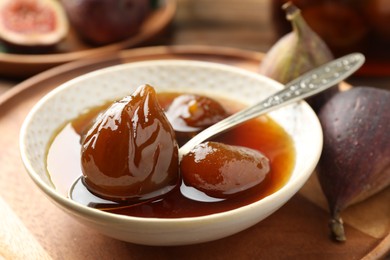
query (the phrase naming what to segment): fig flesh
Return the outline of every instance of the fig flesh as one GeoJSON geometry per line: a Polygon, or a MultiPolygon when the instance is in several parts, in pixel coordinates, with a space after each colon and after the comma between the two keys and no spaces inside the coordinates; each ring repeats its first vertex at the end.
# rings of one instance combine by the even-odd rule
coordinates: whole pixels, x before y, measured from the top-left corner
{"type": "Polygon", "coordinates": [[[340,214],[347,207],[369,197],[390,185],[390,91],[367,87],[356,87],[347,91],[339,93],[333,97],[324,105],[319,114],[319,118],[323,128],[324,136],[324,148],[317,169],[318,177],[323,191],[327,199],[331,215],[331,230],[335,239],[342,242],[346,239],[340,214]]]}
{"type": "Polygon", "coordinates": [[[135,34],[138,30],[151,9],[149,0],[61,0],[70,21],[79,36],[87,42],[94,45],[103,45],[123,40],[135,34]]]}
{"type": "Polygon", "coordinates": [[[197,189],[212,197],[219,198],[228,198],[234,196],[259,184],[263,181],[270,170],[270,166],[269,159],[258,151],[249,148],[238,146],[234,146],[216,142],[206,142],[196,146],[187,154],[183,156],[180,164],[180,168],[184,183],[187,185],[197,189]]]}
{"type": "Polygon", "coordinates": [[[138,202],[161,196],[172,190],[177,184],[179,180],[178,149],[173,130],[157,101],[156,93],[151,86],[146,85],[140,87],[132,94],[113,104],[104,112],[98,116],[82,142],[81,157],[81,163],[84,183],[90,192],[102,198],[115,201],[138,202]]]}
{"type": "Polygon", "coordinates": [[[4,0],[0,2],[0,37],[6,44],[9,48],[24,51],[36,51],[49,49],[64,39],[68,32],[68,23],[65,12],[62,7],[57,1],[51,0],[4,0]]]}

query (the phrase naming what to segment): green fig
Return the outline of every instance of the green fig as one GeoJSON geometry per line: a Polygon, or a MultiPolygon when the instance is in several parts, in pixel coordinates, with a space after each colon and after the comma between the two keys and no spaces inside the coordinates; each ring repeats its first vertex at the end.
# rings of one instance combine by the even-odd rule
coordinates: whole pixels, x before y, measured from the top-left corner
{"type": "Polygon", "coordinates": [[[333,237],[338,241],[346,241],[342,220],[340,214],[344,209],[373,195],[390,185],[390,91],[368,87],[356,87],[347,91],[336,94],[324,105],[319,113],[319,118],[323,128],[324,138],[324,148],[317,169],[318,176],[321,187],[328,202],[331,217],[330,226],[333,237]]]}
{"type": "MultiPolygon", "coordinates": [[[[334,59],[333,55],[328,47],[322,39],[311,29],[302,16],[300,10],[290,2],[288,2],[282,6],[286,12],[287,18],[292,24],[293,31],[287,34],[277,41],[266,54],[259,67],[259,73],[271,78],[283,84],[287,83],[308,71],[328,62],[334,59]]],[[[309,104],[317,111],[328,98],[339,91],[337,87],[334,87],[308,100],[309,104]]]]}

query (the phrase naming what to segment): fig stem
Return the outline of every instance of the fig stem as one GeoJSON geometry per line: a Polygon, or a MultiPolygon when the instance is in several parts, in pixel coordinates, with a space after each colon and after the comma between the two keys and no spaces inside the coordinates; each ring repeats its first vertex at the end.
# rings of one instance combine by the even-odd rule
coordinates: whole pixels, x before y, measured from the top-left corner
{"type": "Polygon", "coordinates": [[[343,222],[342,218],[340,217],[338,212],[333,215],[332,219],[330,219],[329,224],[329,226],[331,230],[332,235],[335,240],[339,242],[343,242],[347,240],[346,239],[343,222]]]}
{"type": "Polygon", "coordinates": [[[282,8],[286,13],[287,14],[286,17],[289,21],[293,20],[294,17],[299,13],[300,13],[300,9],[295,6],[292,2],[289,1],[284,4],[283,4],[282,8]]]}
{"type": "Polygon", "coordinates": [[[299,38],[301,39],[306,38],[307,35],[315,35],[315,33],[309,26],[303,18],[301,14],[301,10],[291,2],[290,1],[285,3],[282,7],[286,14],[286,17],[291,23],[293,30],[296,34],[300,36],[299,38]]]}

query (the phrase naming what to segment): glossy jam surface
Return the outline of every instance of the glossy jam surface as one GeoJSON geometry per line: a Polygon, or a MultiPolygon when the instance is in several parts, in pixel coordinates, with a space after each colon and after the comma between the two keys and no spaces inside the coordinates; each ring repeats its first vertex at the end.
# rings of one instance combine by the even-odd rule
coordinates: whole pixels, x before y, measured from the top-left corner
{"type": "Polygon", "coordinates": [[[256,150],[241,146],[232,145],[228,145],[218,142],[214,142],[208,141],[195,146],[189,153],[183,156],[180,166],[180,170],[184,183],[189,186],[201,191],[211,197],[227,199],[233,196],[238,196],[247,190],[261,184],[270,170],[269,161],[263,154],[256,150]]]}
{"type": "Polygon", "coordinates": [[[183,145],[187,140],[206,128],[214,124],[227,117],[227,112],[219,102],[209,97],[193,94],[184,94],[176,97],[166,110],[166,114],[169,120],[175,129],[176,133],[176,137],[179,145],[183,145]]]}
{"type": "Polygon", "coordinates": [[[140,201],[164,195],[175,187],[179,181],[178,160],[178,147],[173,130],[158,102],[154,89],[150,86],[145,85],[139,87],[133,94],[115,102],[97,117],[82,139],[81,148],[81,164],[85,186],[93,193],[103,198],[118,201],[140,201]]]}
{"type": "MultiPolygon", "coordinates": [[[[133,216],[167,218],[191,217],[211,214],[231,210],[255,202],[273,193],[279,189],[288,181],[295,162],[295,152],[292,138],[274,121],[265,115],[233,129],[213,139],[212,141],[232,145],[245,147],[259,151],[269,160],[270,171],[259,178],[259,184],[249,187],[246,191],[227,199],[211,199],[203,202],[190,199],[183,195],[191,188],[184,184],[178,185],[169,193],[158,199],[130,207],[111,207],[105,210],[115,213],[133,216]]],[[[67,196],[69,190],[77,178],[82,175],[80,157],[81,146],[80,141],[83,132],[88,129],[92,119],[101,111],[107,108],[106,106],[91,109],[91,111],[68,123],[55,134],[53,141],[48,151],[47,162],[47,168],[53,183],[61,194],[67,196]]],[[[158,93],[159,104],[166,111],[172,102],[181,93],[158,93]]],[[[235,102],[214,97],[223,106],[229,115],[243,108],[243,105],[235,102]]],[[[90,203],[89,206],[99,208],[105,208],[97,203],[90,203]]],[[[89,202],[90,198],[85,197],[85,201],[89,202]]],[[[83,192],[81,196],[86,196],[83,192]]]]}

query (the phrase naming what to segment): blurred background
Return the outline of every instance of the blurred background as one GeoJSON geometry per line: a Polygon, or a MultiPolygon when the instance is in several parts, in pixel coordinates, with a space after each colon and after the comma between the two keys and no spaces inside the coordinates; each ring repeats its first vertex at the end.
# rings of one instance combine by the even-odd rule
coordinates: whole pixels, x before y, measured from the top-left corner
{"type": "MultiPolygon", "coordinates": [[[[123,44],[119,49],[128,48],[167,45],[198,45],[231,47],[240,49],[266,53],[280,37],[291,31],[291,26],[285,17],[285,12],[280,7],[288,0],[162,0],[159,5],[174,5],[174,12],[167,25],[165,30],[142,40],[128,44],[123,44]]],[[[369,58],[364,70],[350,80],[355,85],[372,85],[386,89],[390,82],[390,6],[387,0],[293,0],[292,2],[300,8],[304,17],[312,28],[323,38],[336,56],[355,51],[361,51],[369,58]]],[[[0,94],[28,77],[13,77],[0,72],[0,94]]],[[[18,56],[8,57],[9,53],[3,49],[4,54],[0,53],[0,67],[4,70],[23,70],[16,61],[15,69],[12,64],[7,64],[8,59],[16,60],[18,56]]],[[[33,63],[41,58],[37,56],[27,57],[20,55],[20,62],[29,59],[29,63],[33,63]]],[[[73,37],[66,47],[60,46],[64,52],[72,52],[73,37]]],[[[95,47],[81,45],[77,48],[86,49],[95,47]]]]}
{"type": "MultiPolygon", "coordinates": [[[[301,10],[303,16],[312,29],[321,36],[336,56],[356,51],[362,52],[368,57],[364,70],[360,71],[359,76],[349,80],[355,85],[374,85],[383,88],[390,88],[390,3],[386,0],[291,0],[301,10]]],[[[286,19],[286,15],[281,6],[288,0],[216,0],[212,1],[202,0],[178,0],[178,11],[174,21],[174,29],[177,33],[173,35],[173,43],[185,44],[192,42],[196,44],[222,45],[253,50],[266,53],[278,39],[292,30],[290,22],[286,19]]]]}
{"type": "Polygon", "coordinates": [[[212,1],[206,0],[179,0],[177,12],[172,29],[177,32],[173,34],[173,42],[180,44],[188,44],[188,43],[235,47],[257,51],[266,52],[275,41],[278,38],[272,22],[272,1],[266,0],[216,0],[212,1]]]}

